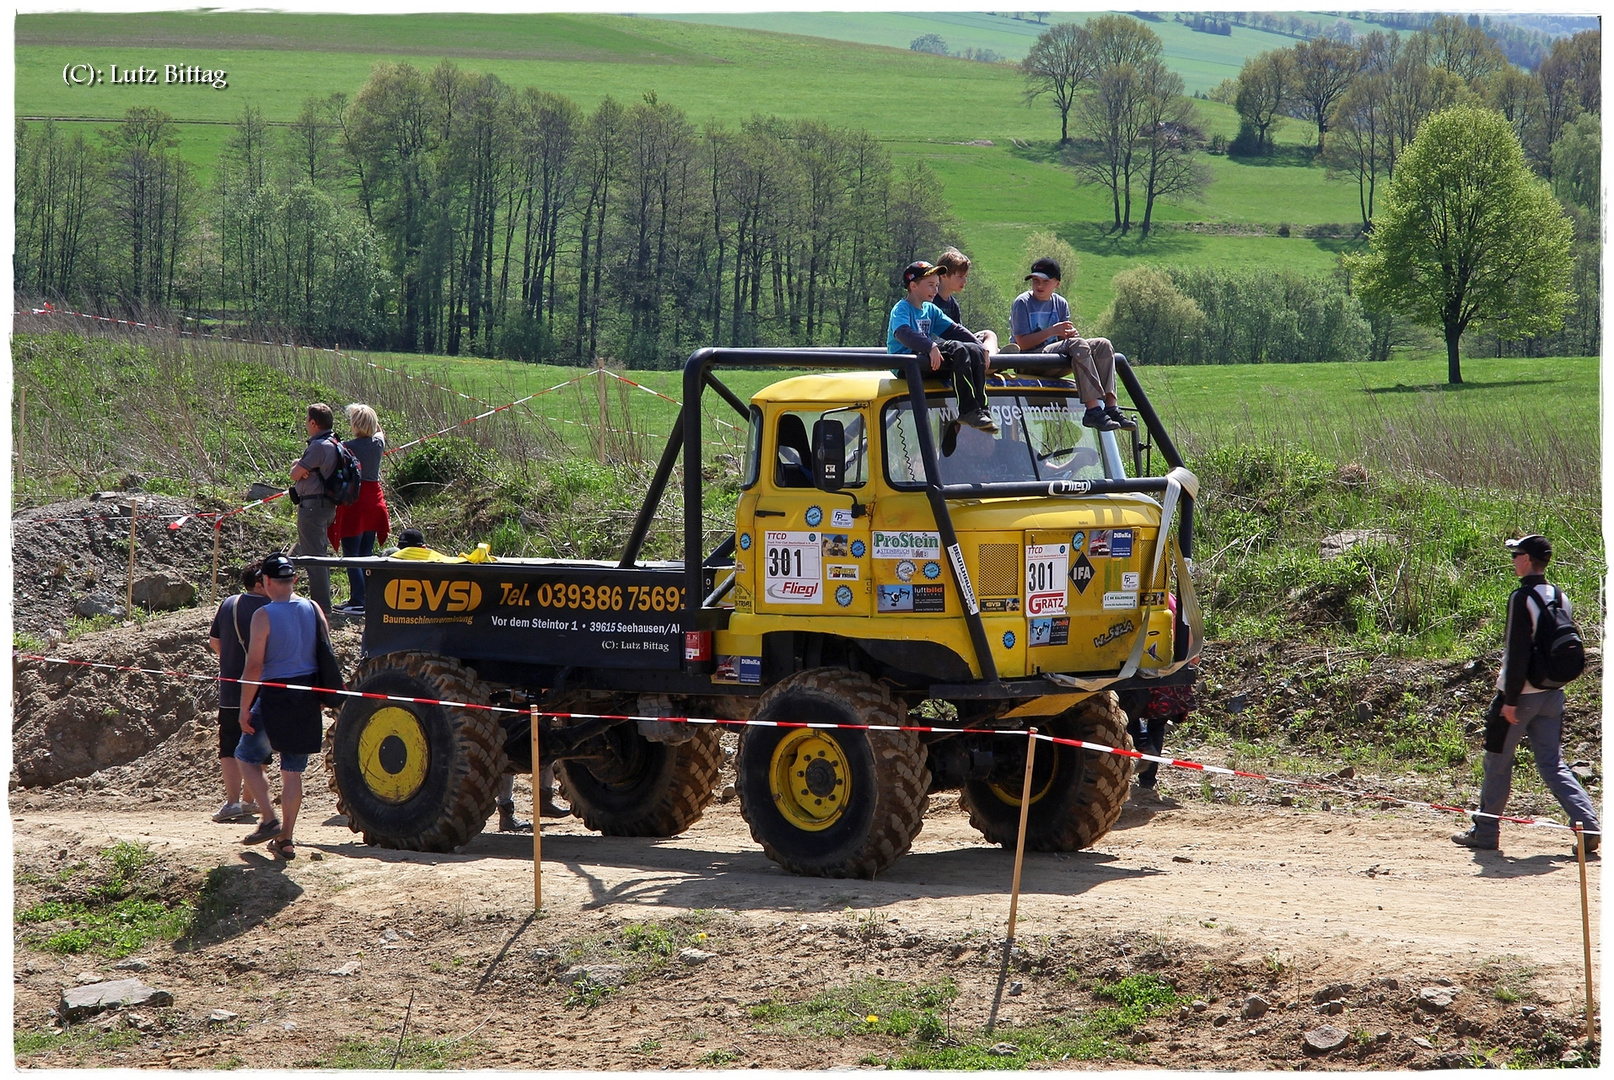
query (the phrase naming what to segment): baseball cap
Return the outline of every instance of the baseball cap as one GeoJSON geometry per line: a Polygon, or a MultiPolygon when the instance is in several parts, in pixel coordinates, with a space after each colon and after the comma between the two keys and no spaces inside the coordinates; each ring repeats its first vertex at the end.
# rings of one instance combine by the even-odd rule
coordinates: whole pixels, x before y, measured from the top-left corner
{"type": "Polygon", "coordinates": [[[1059,263],[1055,260],[1050,258],[1042,258],[1037,260],[1032,264],[1030,272],[1024,280],[1029,280],[1034,277],[1047,279],[1062,280],[1061,268],[1059,263]]]}
{"type": "Polygon", "coordinates": [[[919,260],[909,264],[902,272],[902,281],[905,286],[929,276],[943,272],[942,268],[925,261],[919,260]]]}
{"type": "Polygon", "coordinates": [[[1504,546],[1511,556],[1522,552],[1533,559],[1544,563],[1550,561],[1552,557],[1552,544],[1545,536],[1538,534],[1531,534],[1518,539],[1506,541],[1504,546]]]}
{"type": "Polygon", "coordinates": [[[293,578],[296,572],[295,565],[288,556],[279,552],[274,552],[264,557],[261,563],[261,573],[264,578],[282,580],[293,578]]]}
{"type": "Polygon", "coordinates": [[[400,532],[398,539],[400,548],[425,547],[425,539],[422,531],[414,528],[406,528],[400,532]]]}

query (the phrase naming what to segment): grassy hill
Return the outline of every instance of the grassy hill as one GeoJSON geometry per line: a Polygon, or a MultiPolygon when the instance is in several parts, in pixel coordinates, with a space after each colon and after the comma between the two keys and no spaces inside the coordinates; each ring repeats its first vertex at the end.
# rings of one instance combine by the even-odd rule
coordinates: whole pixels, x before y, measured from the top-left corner
{"type": "MultiPolygon", "coordinates": [[[[657,17],[671,20],[818,37],[905,49],[919,36],[939,34],[955,54],[967,48],[992,50],[1011,62],[1023,59],[1038,36],[1052,25],[1064,22],[1084,23],[1102,12],[1082,11],[1048,12],[1039,23],[1027,12],[1021,20],[1008,13],[970,12],[824,12],[672,14],[657,17]]],[[[1236,25],[1228,36],[1199,33],[1171,20],[1170,13],[1159,13],[1159,20],[1148,24],[1161,37],[1166,62],[1183,77],[1188,93],[1208,91],[1224,79],[1235,76],[1246,58],[1267,50],[1292,46],[1294,37],[1236,25]]],[[[1338,16],[1299,12],[1320,25],[1331,25],[1338,16]]],[[[1347,19],[1358,34],[1377,29],[1370,23],[1347,19]]]]}
{"type": "MultiPolygon", "coordinates": [[[[1239,266],[1289,265],[1311,273],[1331,267],[1338,243],[1275,236],[1276,227],[1355,222],[1358,216],[1354,185],[1330,180],[1301,153],[1259,164],[1210,157],[1216,179],[1204,203],[1156,208],[1165,229],[1145,243],[1105,235],[1108,210],[1101,191],[1080,187],[1056,162],[1057,116],[1049,106],[1026,107],[1014,67],[938,57],[872,44],[685,21],[617,16],[525,15],[420,15],[380,16],[186,12],[161,14],[21,15],[16,20],[16,107],[18,115],[112,119],[135,104],[162,108],[180,120],[181,149],[205,181],[234,120],[249,103],[273,122],[291,120],[307,97],[357,91],[377,62],[400,59],[428,68],[443,58],[519,85],[565,93],[589,109],[607,95],[630,101],[651,90],[686,111],[694,122],[733,125],[756,113],[815,118],[873,130],[899,161],[922,157],[935,168],[981,272],[1011,297],[1018,290],[1025,238],[1035,230],[1055,230],[1082,254],[1064,289],[1083,318],[1095,317],[1110,300],[1110,277],[1137,259],[1239,266]],[[75,87],[63,85],[62,68],[69,62],[197,66],[227,70],[229,89],[160,85],[75,87]],[[1179,232],[1169,226],[1210,222],[1212,230],[1179,232]]],[[[1285,37],[1237,28],[1230,39],[1196,33],[1169,21],[1151,24],[1167,42],[1167,55],[1192,85],[1211,85],[1236,69],[1245,53],[1284,44],[1285,37]]],[[[828,33],[838,27],[882,27],[880,34],[908,34],[906,15],[779,15],[777,25],[828,33]]],[[[1004,17],[938,14],[927,19],[987,19],[998,33],[1034,40],[1037,26],[1004,17]]],[[[1238,126],[1231,108],[1200,102],[1208,129],[1231,136],[1238,126]]],[[[1279,144],[1299,148],[1313,137],[1307,126],[1289,120],[1279,130],[1279,144]]]]}

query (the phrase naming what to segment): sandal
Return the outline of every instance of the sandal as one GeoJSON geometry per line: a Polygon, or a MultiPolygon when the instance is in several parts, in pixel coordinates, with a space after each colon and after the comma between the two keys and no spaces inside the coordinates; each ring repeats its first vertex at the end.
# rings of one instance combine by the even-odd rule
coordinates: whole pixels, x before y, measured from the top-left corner
{"type": "Polygon", "coordinates": [[[269,842],[268,849],[274,854],[289,861],[297,857],[293,840],[276,838],[269,842]]]}
{"type": "Polygon", "coordinates": [[[261,822],[251,833],[242,838],[241,842],[246,845],[256,845],[272,839],[278,836],[282,830],[281,821],[272,818],[261,822]]]}

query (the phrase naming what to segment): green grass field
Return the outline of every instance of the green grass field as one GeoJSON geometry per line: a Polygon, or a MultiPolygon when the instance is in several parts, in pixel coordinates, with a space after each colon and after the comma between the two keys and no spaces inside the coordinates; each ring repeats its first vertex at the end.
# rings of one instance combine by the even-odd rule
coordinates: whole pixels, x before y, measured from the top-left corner
{"type": "MultiPolygon", "coordinates": [[[[250,103],[272,121],[289,121],[308,97],[357,92],[376,63],[396,59],[429,68],[446,55],[467,70],[491,72],[514,86],[532,85],[566,94],[590,109],[607,94],[630,102],[649,90],[684,109],[696,124],[735,124],[756,113],[815,118],[873,130],[899,162],[922,157],[934,167],[980,270],[1010,298],[1019,290],[1025,240],[1032,231],[1052,229],[1074,245],[1083,260],[1063,289],[1083,318],[1094,318],[1110,300],[1112,275],[1138,259],[1253,267],[1286,265],[1309,273],[1329,270],[1339,244],[1272,236],[1277,225],[1349,224],[1358,219],[1355,185],[1334,180],[1293,153],[1270,165],[1207,157],[1215,179],[1204,202],[1156,207],[1161,230],[1146,243],[1105,235],[1110,213],[1104,192],[1078,184],[1057,162],[1057,116],[1050,106],[1026,107],[1014,67],[930,56],[873,42],[829,40],[858,26],[882,26],[905,47],[914,20],[985,20],[1019,41],[1033,41],[1038,27],[1005,17],[940,13],[919,17],[871,14],[778,15],[778,24],[799,34],[627,16],[483,15],[342,16],[193,12],[160,14],[26,15],[17,17],[16,108],[19,116],[78,116],[111,120],[133,105],[159,106],[180,120],[181,149],[205,183],[233,122],[250,103]],[[126,66],[196,65],[227,70],[230,86],[222,91],[192,86],[66,86],[61,69],[70,62],[126,66]],[[1215,222],[1223,232],[1186,232],[1171,228],[1189,222],[1215,222]],[[989,139],[992,146],[959,145],[989,139]]],[[[1193,33],[1176,23],[1151,24],[1167,43],[1167,54],[1189,82],[1193,64],[1205,65],[1206,86],[1235,71],[1246,53],[1289,43],[1278,35],[1236,28],[1231,39],[1193,33]]],[[[1207,131],[1232,136],[1238,123],[1230,107],[1199,101],[1207,131]]],[[[1278,141],[1291,149],[1309,145],[1315,133],[1299,121],[1284,121],[1278,141]]]]}

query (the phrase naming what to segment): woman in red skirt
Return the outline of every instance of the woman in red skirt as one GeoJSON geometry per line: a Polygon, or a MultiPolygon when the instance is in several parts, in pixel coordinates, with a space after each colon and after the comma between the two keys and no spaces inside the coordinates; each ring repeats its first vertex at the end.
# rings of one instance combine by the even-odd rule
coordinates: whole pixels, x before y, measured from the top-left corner
{"type": "MultiPolygon", "coordinates": [[[[379,430],[376,412],[367,405],[356,403],[347,406],[346,415],[354,437],[343,444],[353,452],[360,465],[361,481],[359,497],[351,504],[340,506],[328,533],[332,546],[340,549],[344,557],[370,556],[378,543],[385,544],[390,524],[388,510],[380,483],[379,470],[385,447],[384,433],[379,430]]],[[[365,582],[361,569],[349,567],[350,600],[336,609],[356,614],[363,612],[365,605],[365,582]]]]}

